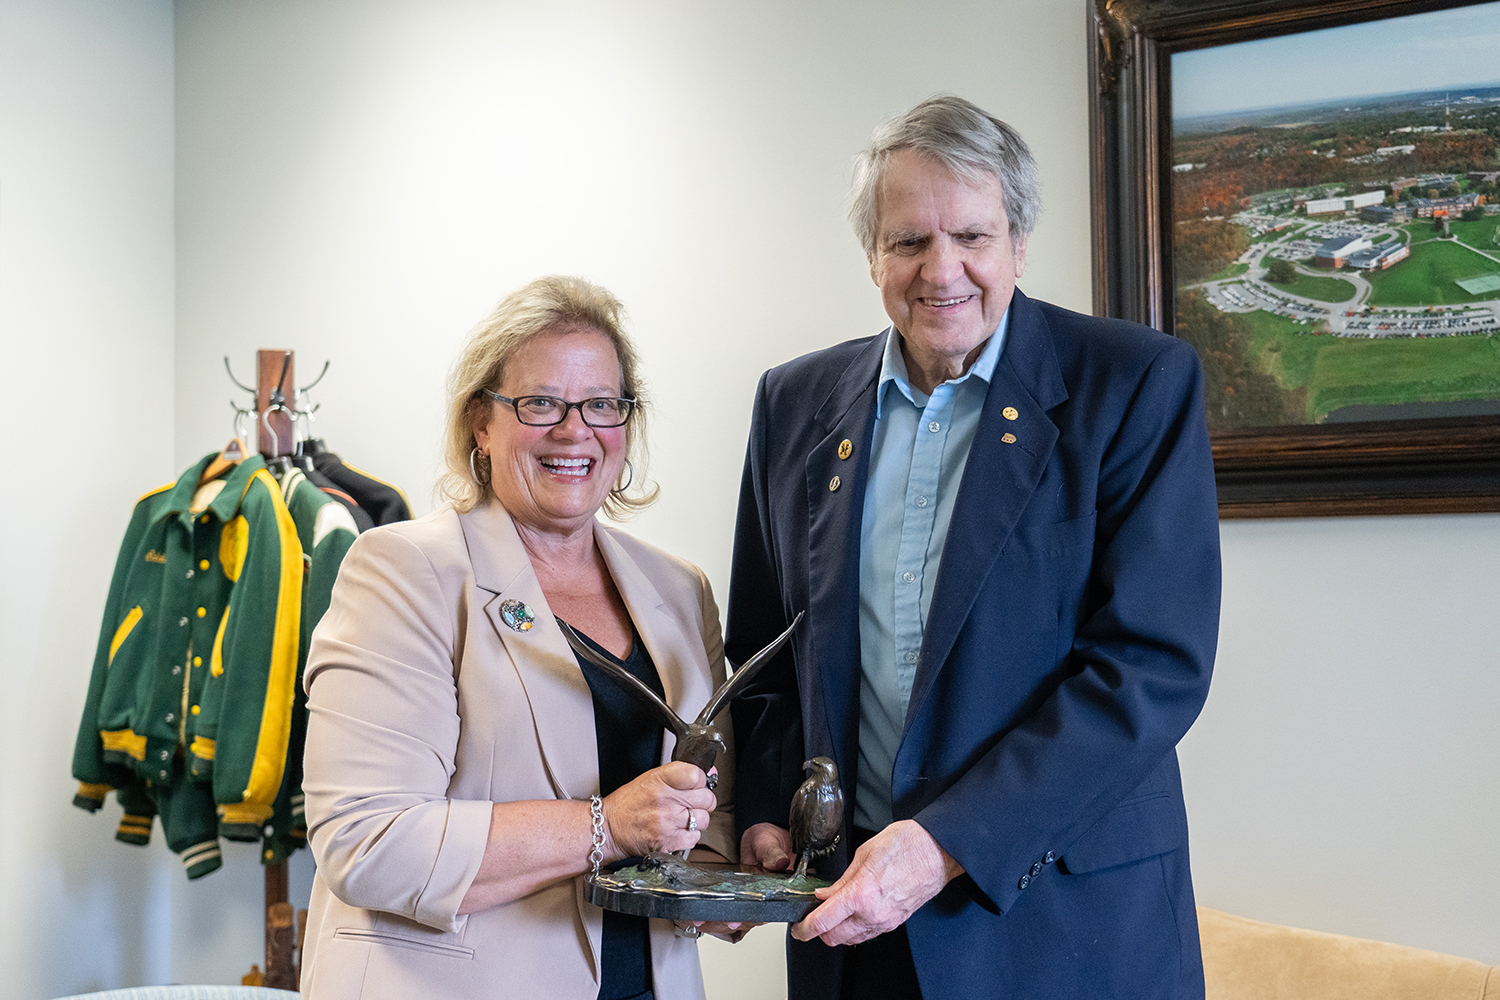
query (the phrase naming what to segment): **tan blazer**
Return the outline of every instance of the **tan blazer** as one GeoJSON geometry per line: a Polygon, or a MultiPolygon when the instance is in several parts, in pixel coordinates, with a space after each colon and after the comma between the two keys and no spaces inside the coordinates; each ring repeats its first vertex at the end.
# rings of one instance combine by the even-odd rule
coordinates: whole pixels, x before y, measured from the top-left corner
{"type": "MultiPolygon", "coordinates": [[[[306,669],[309,717],[304,784],[310,843],[317,863],[300,986],[314,1000],[331,998],[492,997],[596,997],[603,911],[584,901],[582,875],[508,904],[460,917],[455,912],[480,866],[494,801],[585,798],[600,791],[591,693],[555,621],[509,515],[492,498],[464,515],[450,509],[362,534],[343,562],[330,607],[315,633],[306,669]],[[508,598],[523,601],[535,612],[535,627],[520,633],[502,622],[499,605],[508,598]]],[[[594,536],[675,710],[695,717],[725,673],[718,610],[704,574],[695,566],[597,521],[594,536]]],[[[695,942],[676,937],[669,921],[652,920],[650,937],[655,991],[664,1000],[704,996],[695,942]]],[[[702,838],[703,845],[734,858],[731,763],[720,761],[719,806],[702,838]]],[[[675,740],[666,733],[664,763],[675,740]]]]}

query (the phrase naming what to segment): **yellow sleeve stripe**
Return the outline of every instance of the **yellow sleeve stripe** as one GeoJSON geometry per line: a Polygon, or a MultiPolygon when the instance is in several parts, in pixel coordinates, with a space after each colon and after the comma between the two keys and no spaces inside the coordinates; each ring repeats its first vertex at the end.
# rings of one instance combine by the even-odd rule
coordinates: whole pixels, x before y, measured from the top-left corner
{"type": "Polygon", "coordinates": [[[108,654],[107,667],[111,665],[117,651],[143,616],[143,610],[141,606],[137,605],[128,612],[125,618],[117,629],[112,639],[108,654]]]}
{"type": "Polygon", "coordinates": [[[225,610],[218,628],[212,649],[210,661],[210,675],[216,678],[221,676],[224,672],[222,657],[222,648],[227,624],[229,617],[231,605],[226,604],[225,610]]]}
{"type": "Polygon", "coordinates": [[[79,797],[100,801],[104,799],[109,791],[113,790],[113,786],[106,784],[80,783],[78,793],[79,797]]]}
{"type": "Polygon", "coordinates": [[[264,818],[268,816],[281,785],[290,733],[299,640],[303,563],[303,556],[295,525],[273,477],[262,468],[253,475],[270,492],[280,543],[280,574],[269,671],[259,736],[244,798],[246,805],[264,805],[264,818]]]}
{"type": "Polygon", "coordinates": [[[213,761],[216,751],[216,741],[199,736],[193,739],[190,748],[190,752],[199,759],[213,761]]]}
{"type": "Polygon", "coordinates": [[[354,472],[369,479],[386,486],[396,491],[410,510],[411,506],[404,492],[397,486],[371,474],[347,462],[343,462],[344,466],[354,472]]]}
{"type": "Polygon", "coordinates": [[[115,731],[101,731],[101,742],[104,750],[124,753],[136,761],[145,761],[146,736],[136,734],[129,728],[115,731]]]}

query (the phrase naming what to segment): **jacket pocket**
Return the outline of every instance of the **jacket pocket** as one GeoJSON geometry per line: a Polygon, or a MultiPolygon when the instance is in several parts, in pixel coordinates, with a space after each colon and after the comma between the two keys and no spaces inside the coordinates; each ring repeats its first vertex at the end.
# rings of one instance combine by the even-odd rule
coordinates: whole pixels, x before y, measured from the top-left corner
{"type": "Polygon", "coordinates": [[[1096,871],[1170,852],[1186,845],[1187,833],[1185,812],[1180,799],[1166,792],[1157,792],[1123,802],[1100,819],[1063,853],[1059,861],[1061,867],[1074,874],[1096,871]]]}
{"type": "Polygon", "coordinates": [[[434,940],[424,940],[377,929],[351,928],[340,927],[335,930],[333,937],[379,945],[399,947],[423,953],[468,960],[472,960],[474,956],[474,949],[434,940]]]}

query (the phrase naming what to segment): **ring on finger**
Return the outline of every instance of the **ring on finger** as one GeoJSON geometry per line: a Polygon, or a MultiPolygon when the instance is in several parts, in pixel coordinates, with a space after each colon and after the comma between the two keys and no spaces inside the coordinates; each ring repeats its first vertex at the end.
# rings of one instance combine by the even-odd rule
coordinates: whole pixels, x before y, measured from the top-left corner
{"type": "Polygon", "coordinates": [[[697,926],[690,925],[686,927],[677,927],[673,930],[676,936],[682,938],[695,939],[701,936],[701,929],[697,926]]]}
{"type": "Polygon", "coordinates": [[[690,832],[698,830],[698,825],[695,813],[691,810],[689,810],[689,816],[686,828],[690,832]]]}

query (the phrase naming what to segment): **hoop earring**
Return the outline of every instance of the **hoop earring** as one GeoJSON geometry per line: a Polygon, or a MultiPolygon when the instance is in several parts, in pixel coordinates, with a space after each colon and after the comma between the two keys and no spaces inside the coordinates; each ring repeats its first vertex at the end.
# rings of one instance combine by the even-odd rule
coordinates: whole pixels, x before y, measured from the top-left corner
{"type": "Polygon", "coordinates": [[[612,488],[610,492],[614,494],[621,494],[625,493],[633,482],[634,469],[632,464],[628,458],[624,464],[626,464],[629,475],[626,483],[622,486],[612,488]]]}
{"type": "MultiPolygon", "coordinates": [[[[479,453],[476,445],[471,451],[469,459],[471,474],[476,482],[481,486],[489,485],[490,477],[480,478],[476,466],[476,457],[479,453]]],[[[483,456],[488,460],[489,456],[483,456]]]]}

